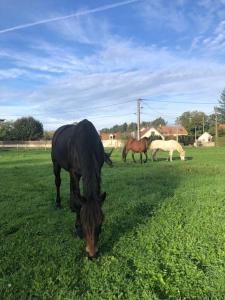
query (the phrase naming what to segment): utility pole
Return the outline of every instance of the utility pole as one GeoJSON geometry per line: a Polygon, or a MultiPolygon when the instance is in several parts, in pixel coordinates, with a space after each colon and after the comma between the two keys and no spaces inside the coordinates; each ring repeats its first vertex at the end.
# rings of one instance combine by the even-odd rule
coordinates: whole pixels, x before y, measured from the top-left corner
{"type": "Polygon", "coordinates": [[[205,130],[204,131],[205,125],[205,119],[203,114],[203,134],[205,130]]]}
{"type": "Polygon", "coordinates": [[[137,99],[137,139],[140,140],[140,103],[141,99],[137,99]]]}
{"type": "Polygon", "coordinates": [[[214,107],[215,115],[215,144],[217,147],[218,133],[218,120],[217,111],[216,107],[214,107]]]}
{"type": "Polygon", "coordinates": [[[196,148],[198,146],[197,143],[197,136],[196,127],[196,123],[195,125],[195,142],[196,148]]]}

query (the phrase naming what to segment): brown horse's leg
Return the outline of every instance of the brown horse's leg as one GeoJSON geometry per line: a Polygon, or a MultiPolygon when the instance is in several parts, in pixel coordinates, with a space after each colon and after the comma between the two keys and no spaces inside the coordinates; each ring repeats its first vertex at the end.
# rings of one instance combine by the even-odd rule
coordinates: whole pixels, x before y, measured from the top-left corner
{"type": "Polygon", "coordinates": [[[81,238],[83,238],[82,227],[81,228],[80,215],[80,211],[81,207],[80,200],[81,197],[80,192],[79,183],[81,176],[77,174],[72,170],[70,170],[70,205],[71,211],[76,212],[75,231],[76,234],[81,238]]]}
{"type": "Polygon", "coordinates": [[[126,150],[125,148],[124,157],[124,162],[126,162],[127,155],[129,151],[130,150],[126,150]]]}
{"type": "Polygon", "coordinates": [[[145,163],[146,163],[148,159],[147,152],[146,150],[144,153],[146,158],[144,162],[145,163]]]}
{"type": "Polygon", "coordinates": [[[125,145],[122,152],[122,158],[124,162],[126,162],[126,158],[129,150],[126,149],[126,145],[125,145]]]}
{"type": "Polygon", "coordinates": [[[142,165],[142,151],[140,154],[140,161],[142,165]]]}
{"type": "Polygon", "coordinates": [[[61,204],[60,191],[61,179],[60,174],[61,168],[58,163],[54,162],[53,163],[53,170],[55,177],[56,193],[57,191],[56,196],[56,200],[55,204],[57,208],[61,208],[61,204]]]}
{"type": "Polygon", "coordinates": [[[134,163],[136,163],[136,161],[134,157],[134,152],[132,152],[132,158],[134,163]]]}

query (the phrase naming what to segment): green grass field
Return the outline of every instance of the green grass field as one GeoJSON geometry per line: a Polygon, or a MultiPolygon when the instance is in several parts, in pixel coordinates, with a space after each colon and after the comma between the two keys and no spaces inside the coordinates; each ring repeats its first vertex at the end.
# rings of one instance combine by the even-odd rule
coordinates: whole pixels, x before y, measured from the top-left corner
{"type": "Polygon", "coordinates": [[[119,149],[112,154],[114,167],[103,166],[102,190],[107,192],[107,198],[104,204],[105,221],[100,239],[101,256],[95,260],[88,260],[84,253],[84,242],[73,236],[74,218],[68,207],[69,191],[69,182],[67,173],[63,171],[62,194],[63,209],[57,211],[54,207],[55,190],[49,151],[39,150],[0,150],[0,299],[127,299],[224,299],[225,295],[225,148],[205,149],[190,149],[186,151],[188,159],[184,161],[176,159],[171,164],[165,160],[166,154],[160,154],[158,162],[143,164],[134,164],[129,156],[126,164],[121,161],[119,149]]]}

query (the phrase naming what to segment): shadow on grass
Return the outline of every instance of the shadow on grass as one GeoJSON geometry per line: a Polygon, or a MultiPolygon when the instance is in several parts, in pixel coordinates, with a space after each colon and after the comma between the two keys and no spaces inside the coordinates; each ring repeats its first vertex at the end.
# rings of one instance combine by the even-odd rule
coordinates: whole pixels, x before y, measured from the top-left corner
{"type": "MultiPolygon", "coordinates": [[[[112,251],[114,244],[124,235],[132,231],[138,230],[138,226],[148,221],[157,209],[165,200],[174,195],[174,192],[178,186],[180,181],[179,170],[174,167],[172,169],[170,163],[167,165],[160,165],[156,164],[155,166],[150,165],[146,168],[147,172],[143,175],[139,167],[139,172],[135,174],[135,170],[130,174],[129,178],[125,178],[118,173],[117,181],[124,181],[119,192],[122,197],[116,198],[116,190],[110,197],[112,201],[110,204],[110,209],[111,213],[110,220],[103,225],[104,229],[101,238],[102,242],[100,247],[102,255],[109,253],[112,251]]],[[[107,211],[106,213],[106,221],[107,219],[107,211]]],[[[109,214],[109,209],[106,208],[109,214]]]]}
{"type": "MultiPolygon", "coordinates": [[[[103,179],[105,189],[109,196],[104,206],[106,221],[103,225],[103,231],[100,238],[100,250],[103,255],[112,251],[114,245],[122,236],[135,229],[139,225],[144,224],[152,215],[159,205],[172,195],[179,184],[179,171],[169,163],[167,164],[147,164],[143,165],[130,163],[125,165],[123,162],[116,162],[113,168],[105,167],[103,179]]],[[[17,201],[13,201],[16,210],[21,211],[22,207],[22,195],[25,196],[24,200],[32,198],[32,202],[28,202],[30,206],[34,208],[41,203],[35,199],[44,199],[43,204],[50,214],[54,215],[55,209],[54,205],[55,193],[54,178],[51,164],[47,165],[35,165],[35,160],[33,166],[24,165],[15,170],[3,170],[7,175],[7,182],[10,182],[9,174],[12,174],[12,192],[17,190],[17,201]]],[[[69,207],[67,206],[68,200],[65,199],[69,196],[69,181],[65,177],[69,178],[68,174],[64,174],[62,184],[62,193],[63,207],[67,210],[68,207],[68,215],[71,214],[69,207]]],[[[65,234],[72,231],[75,225],[73,221],[65,234]]],[[[17,228],[12,227],[5,233],[13,234],[17,228]]],[[[8,189],[9,196],[11,192],[8,189]]]]}
{"type": "MultiPolygon", "coordinates": [[[[162,158],[156,158],[158,159],[153,162],[154,163],[164,161],[168,161],[169,162],[168,158],[164,158],[160,157],[162,158]]],[[[173,157],[173,161],[177,161],[181,160],[180,157],[176,156],[178,157],[173,157]]],[[[191,160],[194,158],[192,157],[185,157],[185,160],[191,160]]]]}

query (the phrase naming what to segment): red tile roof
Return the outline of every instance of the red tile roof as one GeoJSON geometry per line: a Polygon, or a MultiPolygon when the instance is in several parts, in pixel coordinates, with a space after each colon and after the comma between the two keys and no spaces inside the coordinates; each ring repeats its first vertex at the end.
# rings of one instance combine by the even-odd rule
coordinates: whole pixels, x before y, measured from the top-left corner
{"type": "Polygon", "coordinates": [[[162,126],[158,128],[159,132],[163,135],[167,136],[172,135],[188,135],[188,133],[186,129],[184,127],[180,126],[162,126]]]}

